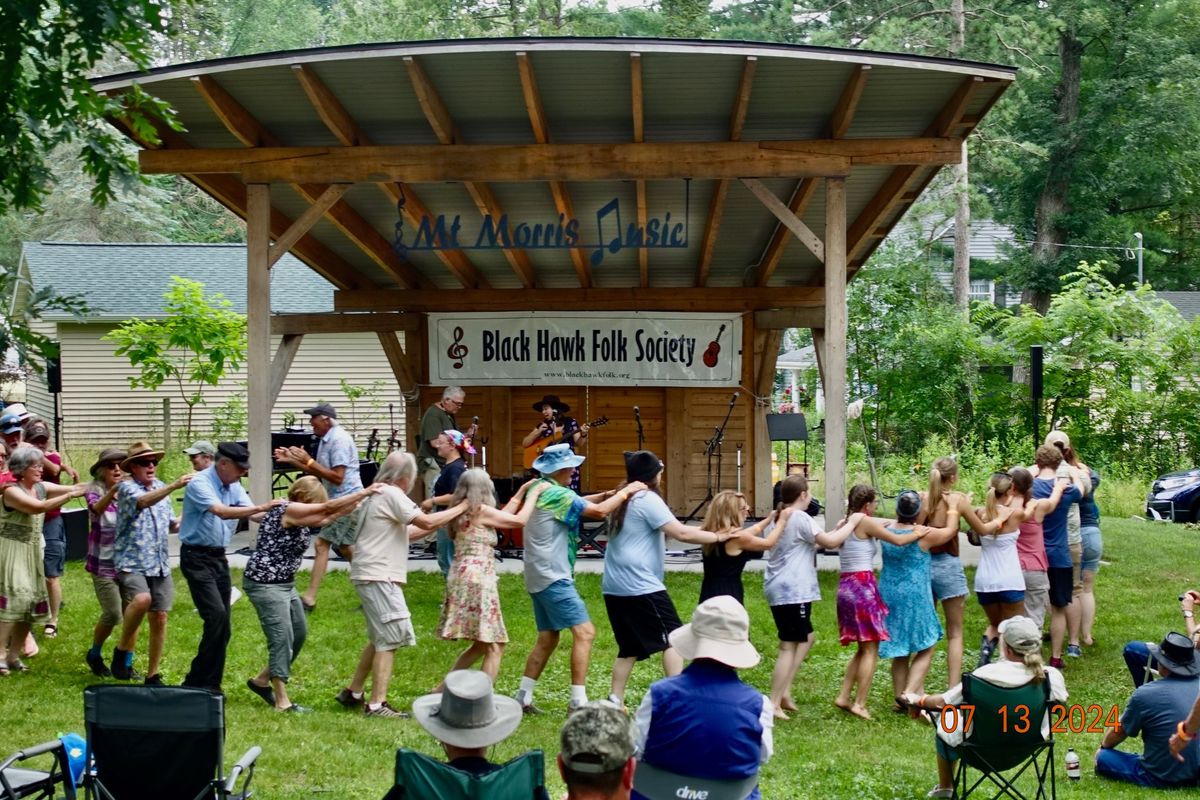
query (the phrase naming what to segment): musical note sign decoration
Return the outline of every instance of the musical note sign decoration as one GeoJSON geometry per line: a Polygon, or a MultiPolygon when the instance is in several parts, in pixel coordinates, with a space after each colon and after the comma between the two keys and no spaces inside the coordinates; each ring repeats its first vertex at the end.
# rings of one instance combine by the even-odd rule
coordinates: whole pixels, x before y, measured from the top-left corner
{"type": "Polygon", "coordinates": [[[742,323],[740,314],[604,312],[580,313],[542,312],[429,314],[429,359],[432,383],[450,385],[582,385],[738,387],[741,376],[742,323]]]}
{"type": "Polygon", "coordinates": [[[595,211],[595,240],[589,242],[591,225],[578,218],[567,218],[561,212],[556,218],[531,221],[511,220],[506,213],[497,219],[490,214],[483,215],[474,237],[465,229],[462,215],[423,215],[416,226],[411,242],[407,241],[403,214],[406,200],[402,192],[397,204],[398,219],[394,225],[393,248],[400,257],[407,258],[410,252],[458,250],[554,249],[587,251],[592,266],[599,266],[607,254],[616,254],[624,250],[655,249],[683,249],[688,247],[690,227],[690,181],[684,181],[684,203],[682,216],[667,211],[660,216],[649,217],[644,227],[637,224],[636,215],[627,215],[623,224],[621,199],[616,196],[595,211]]]}

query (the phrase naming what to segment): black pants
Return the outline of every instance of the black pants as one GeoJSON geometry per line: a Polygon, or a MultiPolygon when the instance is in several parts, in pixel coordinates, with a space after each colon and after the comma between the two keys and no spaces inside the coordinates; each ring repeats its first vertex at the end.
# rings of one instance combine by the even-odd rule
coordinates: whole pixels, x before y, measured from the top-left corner
{"type": "Polygon", "coordinates": [[[203,629],[198,651],[182,685],[220,691],[226,657],[226,649],[231,636],[230,613],[231,580],[224,548],[185,545],[180,548],[180,569],[187,581],[194,604],[203,622],[203,629]]]}

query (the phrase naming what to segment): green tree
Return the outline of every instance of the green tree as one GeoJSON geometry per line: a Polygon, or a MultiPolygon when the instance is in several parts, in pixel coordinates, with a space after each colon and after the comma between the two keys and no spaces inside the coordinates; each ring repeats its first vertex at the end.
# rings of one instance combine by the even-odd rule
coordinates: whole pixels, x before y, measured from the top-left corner
{"type": "Polygon", "coordinates": [[[157,142],[152,121],[169,118],[166,105],[135,86],[116,98],[97,93],[86,76],[113,50],[136,68],[149,67],[154,40],[168,32],[168,5],[154,0],[6,0],[0,4],[0,144],[0,213],[10,208],[39,208],[46,197],[51,175],[49,156],[57,147],[69,142],[79,142],[83,171],[95,180],[91,198],[100,205],[112,198],[114,177],[128,183],[137,176],[137,166],[121,136],[104,121],[119,115],[142,136],[157,142]]]}
{"type": "Polygon", "coordinates": [[[16,269],[0,269],[0,298],[18,298],[11,308],[12,313],[0,316],[0,384],[26,378],[30,372],[42,372],[45,360],[59,356],[59,343],[38,332],[34,324],[48,311],[54,310],[67,312],[82,320],[90,310],[83,298],[77,295],[59,295],[50,287],[43,287],[35,292],[24,291],[16,269]]]}
{"type": "Polygon", "coordinates": [[[175,386],[187,408],[186,435],[191,437],[194,408],[203,402],[205,388],[218,384],[226,372],[238,369],[247,354],[245,317],[229,309],[232,303],[219,293],[206,295],[202,283],[172,276],[172,286],[164,293],[164,319],[130,319],[103,337],[116,344],[115,355],[127,357],[140,374],[129,378],[131,388],[146,388],[153,391],[168,382],[175,386]]]}

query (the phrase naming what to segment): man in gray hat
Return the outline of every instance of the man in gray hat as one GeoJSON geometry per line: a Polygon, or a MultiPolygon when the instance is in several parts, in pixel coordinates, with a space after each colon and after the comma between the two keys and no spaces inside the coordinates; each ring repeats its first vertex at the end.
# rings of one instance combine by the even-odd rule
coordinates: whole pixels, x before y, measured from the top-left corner
{"type": "Polygon", "coordinates": [[[635,766],[634,730],[630,719],[618,708],[606,702],[585,704],[569,716],[560,733],[560,753],[557,759],[560,774],[567,786],[567,800],[625,800],[631,796],[635,766]]]}
{"type": "Polygon", "coordinates": [[[183,451],[190,459],[193,471],[200,472],[211,466],[216,455],[216,449],[212,443],[206,440],[197,440],[183,451]]]}
{"type": "MultiPolygon", "coordinates": [[[[352,437],[337,421],[337,410],[329,403],[319,403],[302,411],[309,416],[314,435],[319,441],[317,453],[313,458],[301,447],[276,448],[273,458],[282,463],[291,463],[302,472],[315,476],[321,480],[331,500],[359,491],[363,488],[360,476],[358,449],[352,437]]],[[[347,515],[322,528],[314,543],[315,556],[308,588],[300,598],[304,608],[310,612],[315,608],[318,590],[326,572],[331,548],[336,546],[347,560],[352,559],[352,547],[355,531],[355,515],[347,515]]]]}
{"type": "Polygon", "coordinates": [[[1200,688],[1200,656],[1189,637],[1177,632],[1169,632],[1159,645],[1150,645],[1150,652],[1163,679],[1145,683],[1134,691],[1120,719],[1120,726],[1108,730],[1095,757],[1095,771],[1098,776],[1150,788],[1174,788],[1195,785],[1200,773],[1200,747],[1187,732],[1184,719],[1192,708],[1200,688]],[[1125,739],[1140,734],[1143,740],[1143,754],[1139,756],[1114,749],[1125,739]],[[1184,740],[1175,744],[1179,755],[1173,755],[1171,744],[1173,736],[1184,740]]]}
{"type": "Polygon", "coordinates": [[[441,691],[418,698],[413,703],[413,715],[421,726],[442,744],[449,765],[474,775],[483,775],[500,767],[487,759],[487,749],[505,739],[515,731],[521,721],[522,713],[519,703],[511,698],[494,694],[491,680],[487,674],[477,670],[455,670],[447,674],[441,691]]]}

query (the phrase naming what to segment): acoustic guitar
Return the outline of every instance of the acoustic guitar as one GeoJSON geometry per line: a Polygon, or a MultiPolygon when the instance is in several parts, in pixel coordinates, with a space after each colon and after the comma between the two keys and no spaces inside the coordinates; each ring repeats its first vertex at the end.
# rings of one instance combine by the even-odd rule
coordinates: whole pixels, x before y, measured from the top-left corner
{"type": "Polygon", "coordinates": [[[713,368],[718,364],[720,349],[719,340],[725,328],[725,324],[722,324],[715,339],[710,342],[702,356],[702,360],[705,366],[709,368],[713,368]]]}
{"type": "MultiPolygon", "coordinates": [[[[524,448],[523,463],[526,469],[533,469],[533,463],[542,453],[546,448],[565,441],[563,433],[556,433],[543,438],[524,448]]],[[[601,427],[609,423],[609,419],[604,416],[586,423],[589,429],[601,427]]]]}

